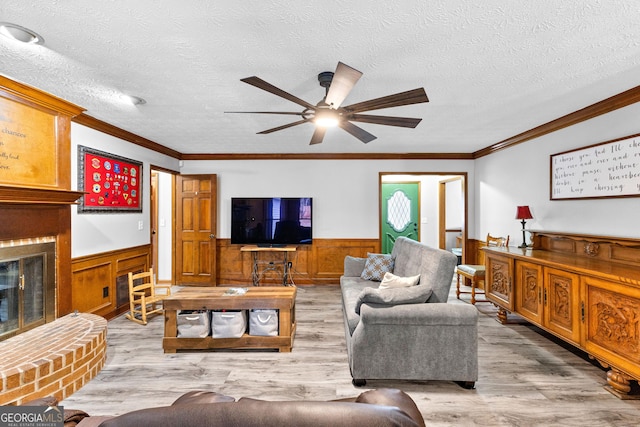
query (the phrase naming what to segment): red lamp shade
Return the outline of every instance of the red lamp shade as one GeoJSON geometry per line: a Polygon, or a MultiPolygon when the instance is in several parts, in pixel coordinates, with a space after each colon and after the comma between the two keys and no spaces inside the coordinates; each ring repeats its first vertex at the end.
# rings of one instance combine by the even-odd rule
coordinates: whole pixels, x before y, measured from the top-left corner
{"type": "Polygon", "coordinates": [[[517,210],[516,217],[515,219],[522,220],[528,219],[532,219],[533,217],[530,211],[529,206],[517,206],[517,210]]]}

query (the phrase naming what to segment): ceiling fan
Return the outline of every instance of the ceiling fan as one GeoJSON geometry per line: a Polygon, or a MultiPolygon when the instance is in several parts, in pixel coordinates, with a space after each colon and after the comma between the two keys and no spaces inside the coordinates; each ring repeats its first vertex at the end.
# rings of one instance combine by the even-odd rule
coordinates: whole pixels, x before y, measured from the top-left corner
{"type": "Polygon", "coordinates": [[[305,109],[300,112],[279,112],[263,111],[241,112],[228,112],[234,113],[296,115],[302,118],[294,122],[262,131],[257,134],[266,134],[278,131],[309,122],[314,123],[316,127],[310,142],[311,145],[321,143],[329,126],[338,126],[364,143],[373,141],[377,137],[352,123],[358,122],[401,127],[415,128],[422,119],[414,118],[371,115],[360,113],[375,110],[427,102],[429,101],[424,88],[415,89],[345,106],[340,106],[362,75],[361,72],[339,61],[335,72],[323,72],[318,75],[319,85],[325,88],[325,97],[318,104],[314,105],[278,88],[267,82],[255,76],[244,78],[242,81],[302,106],[305,109]]]}

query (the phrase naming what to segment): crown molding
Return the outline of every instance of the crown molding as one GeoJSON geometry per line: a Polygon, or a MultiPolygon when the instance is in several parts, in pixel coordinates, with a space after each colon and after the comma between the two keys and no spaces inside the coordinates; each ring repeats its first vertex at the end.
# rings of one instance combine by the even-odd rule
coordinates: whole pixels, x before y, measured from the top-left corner
{"type": "Polygon", "coordinates": [[[541,125],[472,153],[191,153],[187,154],[179,152],[94,118],[83,113],[73,117],[72,121],[135,144],[180,160],[394,160],[398,159],[407,160],[474,160],[579,123],[627,106],[631,105],[640,101],[640,85],[633,88],[541,125]]]}
{"type": "Polygon", "coordinates": [[[633,88],[598,102],[549,122],[504,140],[473,153],[473,158],[476,159],[513,146],[542,136],[582,122],[610,112],[630,105],[640,101],[640,85],[633,88]]]}
{"type": "Polygon", "coordinates": [[[0,96],[19,102],[41,107],[53,111],[60,113],[67,116],[73,117],[81,114],[84,110],[83,108],[60,98],[30,86],[4,76],[0,74],[0,96]]]}
{"type": "Polygon", "coordinates": [[[218,153],[214,154],[200,153],[198,154],[182,154],[182,160],[393,160],[397,159],[408,160],[429,160],[433,159],[444,160],[473,160],[472,155],[463,153],[284,153],[280,154],[276,153],[218,153]]]}
{"type": "Polygon", "coordinates": [[[90,116],[83,113],[73,118],[72,121],[115,137],[143,147],[177,159],[181,159],[182,154],[174,150],[115,126],[90,116]]]}

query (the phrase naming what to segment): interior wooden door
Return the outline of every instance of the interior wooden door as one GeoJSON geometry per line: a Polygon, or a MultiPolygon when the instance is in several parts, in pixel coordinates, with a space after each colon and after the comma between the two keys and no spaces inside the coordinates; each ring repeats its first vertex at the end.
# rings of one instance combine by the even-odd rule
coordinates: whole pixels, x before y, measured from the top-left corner
{"type": "Polygon", "coordinates": [[[176,284],[181,285],[215,286],[217,284],[216,271],[217,175],[180,175],[177,178],[176,197],[176,284]]]}

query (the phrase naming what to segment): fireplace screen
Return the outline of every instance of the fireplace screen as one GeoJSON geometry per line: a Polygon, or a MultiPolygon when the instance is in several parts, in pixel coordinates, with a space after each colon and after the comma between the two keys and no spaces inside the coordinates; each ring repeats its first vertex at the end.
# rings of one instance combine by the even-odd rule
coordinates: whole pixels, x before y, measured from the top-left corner
{"type": "Polygon", "coordinates": [[[0,339],[4,339],[45,323],[55,318],[55,273],[53,260],[55,259],[55,243],[50,243],[0,248],[0,339]]]}

